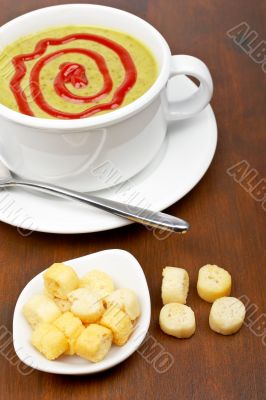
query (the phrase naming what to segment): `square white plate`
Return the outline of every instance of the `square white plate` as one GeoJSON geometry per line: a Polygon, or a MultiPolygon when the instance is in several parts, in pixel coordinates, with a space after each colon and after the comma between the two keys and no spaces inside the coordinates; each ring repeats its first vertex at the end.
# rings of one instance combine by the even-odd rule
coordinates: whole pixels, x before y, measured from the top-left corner
{"type": "Polygon", "coordinates": [[[135,328],[127,343],[123,347],[113,346],[105,359],[97,363],[92,363],[86,360],[76,356],[62,356],[53,361],[49,361],[36,350],[30,343],[31,334],[32,330],[22,313],[22,309],[25,303],[34,295],[43,292],[43,272],[34,277],[25,287],[18,298],[14,313],[13,324],[13,338],[15,351],[20,359],[29,366],[38,370],[58,374],[66,374],[75,375],[96,373],[112,367],[123,361],[136,351],[144,339],[149,328],[151,309],[149,292],[145,276],[141,267],[137,260],[129,253],[123,250],[113,249],[99,252],[65,262],[69,266],[73,267],[80,277],[92,269],[99,269],[109,274],[112,278],[116,287],[126,287],[134,290],[139,299],[141,310],[141,315],[138,320],[135,328]]]}

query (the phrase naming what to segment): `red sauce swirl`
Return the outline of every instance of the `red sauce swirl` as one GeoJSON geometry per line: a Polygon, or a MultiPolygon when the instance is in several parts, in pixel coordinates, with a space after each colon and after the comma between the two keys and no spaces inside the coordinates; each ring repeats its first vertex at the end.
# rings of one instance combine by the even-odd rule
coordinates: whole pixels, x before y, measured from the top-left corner
{"type": "Polygon", "coordinates": [[[32,97],[36,104],[45,112],[54,118],[65,119],[78,119],[88,117],[99,112],[118,108],[122,103],[127,93],[134,85],[137,79],[137,71],[132,58],[127,50],[121,45],[109,39],[98,35],[85,33],[76,33],[58,39],[48,38],[40,40],[32,53],[16,55],[12,60],[15,70],[15,72],[10,82],[10,88],[16,100],[20,112],[30,116],[35,116],[31,109],[25,93],[21,87],[21,83],[27,72],[25,62],[33,60],[41,57],[35,64],[30,73],[30,88],[32,97]],[[68,101],[81,104],[88,103],[95,103],[84,111],[77,113],[70,113],[58,110],[50,105],[44,98],[40,85],[40,75],[44,66],[56,58],[62,55],[72,53],[77,53],[82,54],[92,59],[96,64],[103,78],[103,86],[97,93],[91,96],[79,96],[74,94],[67,88],[66,84],[70,82],[74,88],[85,88],[89,83],[85,69],[81,64],[69,62],[60,65],[59,71],[54,80],[54,88],[56,93],[62,98],[68,101]],[[107,96],[112,90],[113,86],[113,82],[104,57],[100,54],[92,50],[80,48],[67,48],[56,51],[43,56],[48,47],[66,44],[79,39],[97,42],[107,47],[115,52],[119,58],[123,66],[125,74],[124,79],[120,86],[115,90],[112,98],[109,102],[97,104],[97,102],[107,96]]]}

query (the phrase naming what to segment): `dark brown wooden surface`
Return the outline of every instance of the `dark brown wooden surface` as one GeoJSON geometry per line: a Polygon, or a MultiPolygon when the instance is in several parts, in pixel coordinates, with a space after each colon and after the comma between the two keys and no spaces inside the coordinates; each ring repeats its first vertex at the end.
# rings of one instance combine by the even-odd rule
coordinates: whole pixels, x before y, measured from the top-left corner
{"type": "MultiPolygon", "coordinates": [[[[258,35],[258,40],[266,40],[265,20],[266,16],[266,2],[259,0],[131,0],[101,0],[103,4],[118,7],[134,13],[152,23],[165,37],[174,53],[192,54],[204,60],[210,68],[214,80],[215,92],[212,103],[217,119],[219,134],[217,153],[209,170],[197,187],[181,201],[169,208],[168,212],[182,216],[191,222],[192,228],[189,234],[182,237],[174,235],[163,241],[157,241],[150,232],[139,226],[130,226],[110,232],[69,236],[34,233],[28,237],[21,237],[16,228],[0,223],[0,325],[12,331],[12,316],[17,297],[27,282],[42,269],[57,260],[65,260],[108,248],[120,248],[132,252],[143,266],[149,285],[152,302],[152,317],[149,333],[165,350],[174,356],[174,364],[167,372],[160,373],[138,353],[111,370],[94,376],[72,377],[51,375],[36,371],[24,377],[6,358],[2,347],[0,357],[0,399],[38,399],[42,400],[67,399],[169,399],[230,400],[234,399],[261,400],[266,399],[266,348],[263,344],[263,336],[256,335],[266,329],[265,260],[265,229],[266,215],[261,202],[257,201],[226,173],[227,168],[242,160],[246,160],[258,173],[257,180],[266,178],[265,153],[265,102],[266,76],[261,67],[246,54],[225,33],[244,20],[258,35]],[[237,296],[246,295],[257,308],[256,314],[249,318],[254,328],[246,326],[235,336],[225,337],[213,333],[208,326],[209,305],[198,298],[195,288],[198,268],[207,263],[214,263],[229,268],[233,277],[233,294],[237,296]],[[196,312],[197,332],[190,340],[177,340],[163,334],[158,327],[158,316],[161,305],[160,296],[161,270],[164,265],[185,266],[190,273],[191,285],[188,302],[196,312]]],[[[64,3],[68,1],[31,0],[15,1],[0,0],[1,11],[0,20],[1,24],[21,14],[43,6],[64,3]]]]}

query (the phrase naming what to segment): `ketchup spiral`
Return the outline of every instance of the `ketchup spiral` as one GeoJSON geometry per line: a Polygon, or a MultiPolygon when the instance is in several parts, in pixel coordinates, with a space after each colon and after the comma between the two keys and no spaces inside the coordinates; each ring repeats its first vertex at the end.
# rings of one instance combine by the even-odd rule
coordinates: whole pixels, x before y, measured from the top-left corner
{"type": "Polygon", "coordinates": [[[106,38],[96,34],[80,33],[74,33],[58,39],[52,38],[48,38],[40,40],[32,53],[18,55],[12,58],[12,62],[15,68],[15,72],[10,82],[10,88],[16,100],[20,112],[30,116],[35,116],[29,105],[25,92],[21,89],[21,83],[27,71],[25,62],[41,57],[34,65],[30,73],[30,86],[31,94],[36,104],[45,112],[54,118],[67,119],[78,119],[88,117],[99,112],[118,108],[122,103],[127,93],[134,85],[137,79],[137,71],[132,58],[127,50],[121,45],[112,40],[106,38]],[[91,96],[79,96],[71,93],[65,84],[70,83],[76,88],[84,88],[89,84],[84,67],[80,63],[66,62],[60,65],[59,71],[54,80],[54,88],[56,93],[62,98],[70,102],[82,104],[96,102],[102,99],[110,93],[113,87],[113,82],[105,60],[103,56],[95,51],[81,48],[67,48],[56,51],[43,56],[49,45],[54,46],[66,44],[79,39],[96,42],[107,47],[116,53],[119,58],[124,69],[125,74],[124,79],[120,86],[115,90],[111,101],[104,103],[96,104],[79,113],[68,113],[57,109],[48,104],[43,95],[40,85],[40,75],[43,67],[51,61],[64,54],[77,53],[82,54],[92,59],[95,63],[103,78],[103,86],[97,93],[91,96]]]}

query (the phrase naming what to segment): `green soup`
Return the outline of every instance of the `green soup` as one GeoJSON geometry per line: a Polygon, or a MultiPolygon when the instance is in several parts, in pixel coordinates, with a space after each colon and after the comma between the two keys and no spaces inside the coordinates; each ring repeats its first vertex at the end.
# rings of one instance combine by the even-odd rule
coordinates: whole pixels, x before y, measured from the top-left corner
{"type": "Polygon", "coordinates": [[[157,78],[157,64],[151,51],[142,43],[133,37],[125,33],[100,27],[88,26],[62,26],[47,30],[21,38],[4,49],[0,54],[0,103],[14,110],[34,117],[71,119],[84,118],[109,112],[132,102],[141,96],[150,88],[157,78]]]}

